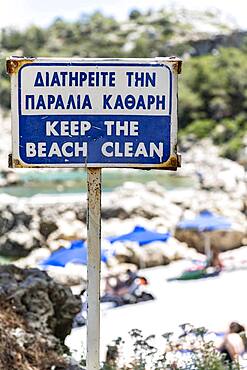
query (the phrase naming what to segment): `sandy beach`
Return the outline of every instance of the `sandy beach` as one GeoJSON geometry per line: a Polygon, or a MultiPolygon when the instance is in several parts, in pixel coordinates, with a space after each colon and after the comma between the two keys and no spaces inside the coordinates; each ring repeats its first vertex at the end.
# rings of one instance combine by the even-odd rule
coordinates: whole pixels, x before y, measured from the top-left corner
{"type": "MultiPolygon", "coordinates": [[[[205,326],[209,330],[215,332],[222,332],[226,331],[230,322],[236,320],[246,325],[247,323],[246,316],[247,300],[244,288],[244,283],[247,274],[247,270],[240,270],[229,272],[222,272],[219,277],[190,281],[183,281],[167,282],[166,279],[177,275],[188,266],[189,261],[179,261],[166,266],[152,268],[141,271],[141,274],[147,277],[150,283],[149,288],[156,298],[155,300],[134,305],[128,305],[117,308],[109,309],[102,309],[101,322],[101,360],[104,360],[106,346],[119,336],[128,342],[128,333],[131,329],[136,328],[141,329],[145,335],[156,334],[158,342],[162,346],[163,342],[161,336],[163,333],[177,331],[180,324],[187,323],[193,324],[197,327],[205,326]]],[[[73,329],[71,335],[67,337],[66,343],[72,351],[76,359],[80,358],[86,347],[86,327],[73,329]]]]}

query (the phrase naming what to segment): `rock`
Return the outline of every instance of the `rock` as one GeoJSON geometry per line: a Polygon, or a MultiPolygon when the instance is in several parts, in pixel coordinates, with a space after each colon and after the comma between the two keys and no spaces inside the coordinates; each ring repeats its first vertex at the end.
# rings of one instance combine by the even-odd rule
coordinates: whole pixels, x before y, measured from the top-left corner
{"type": "Polygon", "coordinates": [[[65,337],[70,333],[74,316],[81,310],[81,302],[79,297],[74,296],[69,288],[66,288],[52,280],[46,273],[36,269],[21,269],[12,265],[0,266],[0,284],[1,288],[0,295],[0,300],[8,300],[15,308],[17,314],[23,317],[28,327],[44,336],[51,349],[57,346],[58,340],[64,341],[65,337]]]}
{"type": "Polygon", "coordinates": [[[192,230],[185,230],[177,228],[175,232],[175,237],[179,240],[188,244],[189,247],[195,248],[198,252],[203,253],[205,252],[205,235],[209,237],[211,246],[220,250],[220,251],[224,251],[240,247],[243,243],[244,233],[240,231],[236,230],[228,230],[224,231],[216,230],[218,231],[207,232],[203,233],[198,231],[192,230]]]}
{"type": "Polygon", "coordinates": [[[15,224],[15,220],[14,216],[7,207],[3,207],[0,211],[0,236],[3,236],[13,228],[15,224]]]}
{"type": "Polygon", "coordinates": [[[5,178],[8,185],[9,186],[13,185],[17,185],[21,184],[21,182],[19,174],[15,171],[6,171],[5,178]]]}
{"type": "Polygon", "coordinates": [[[121,220],[117,218],[113,218],[105,220],[102,220],[102,237],[106,238],[112,236],[116,236],[128,233],[132,231],[133,231],[134,227],[138,225],[148,228],[152,227],[151,224],[151,220],[146,220],[145,218],[137,216],[137,217],[128,218],[128,219],[121,220]]]}
{"type": "Polygon", "coordinates": [[[63,247],[65,248],[69,248],[71,243],[70,242],[69,240],[59,239],[57,239],[53,240],[52,238],[48,238],[47,243],[50,251],[52,252],[58,250],[58,249],[63,247]]]}
{"type": "MultiPolygon", "coordinates": [[[[163,188],[156,183],[152,182],[145,185],[137,183],[133,183],[127,182],[121,187],[117,189],[106,197],[103,197],[102,208],[102,214],[103,220],[108,220],[116,219],[125,221],[126,220],[133,221],[133,219],[142,218],[147,223],[148,220],[163,218],[163,225],[167,225],[169,227],[176,224],[181,216],[181,208],[170,202],[169,198],[163,188]]],[[[113,227],[112,232],[116,232],[119,230],[114,228],[113,227]]],[[[136,225],[132,222],[132,228],[136,225]]]]}
{"type": "Polygon", "coordinates": [[[119,264],[128,263],[132,263],[136,264],[136,260],[135,262],[131,262],[133,261],[133,252],[128,248],[126,244],[117,242],[114,244],[116,248],[115,257],[117,261],[119,264]]]}
{"type": "Polygon", "coordinates": [[[6,370],[47,370],[53,368],[55,369],[66,370],[68,362],[61,354],[62,350],[61,346],[57,344],[56,348],[51,348],[48,344],[45,339],[40,333],[33,330],[28,326],[23,318],[16,313],[14,307],[8,302],[4,301],[0,301],[0,323],[1,327],[0,344],[0,368],[6,370]]]}
{"type": "Polygon", "coordinates": [[[131,242],[127,242],[121,243],[115,242],[116,248],[115,257],[119,264],[133,264],[140,268],[150,267],[162,265],[169,263],[169,260],[163,252],[160,245],[155,247],[151,244],[144,246],[140,247],[137,243],[131,242]]]}
{"type": "Polygon", "coordinates": [[[239,269],[246,268],[247,266],[247,262],[246,258],[247,252],[247,245],[245,245],[240,248],[232,250],[227,251],[220,254],[220,259],[222,260],[224,267],[225,267],[230,270],[233,269],[239,269]]]}
{"type": "Polygon", "coordinates": [[[170,237],[165,243],[161,242],[154,242],[152,243],[153,249],[158,248],[162,251],[162,253],[169,262],[170,264],[170,262],[182,259],[197,259],[199,260],[204,258],[204,256],[196,251],[196,249],[190,247],[185,243],[181,242],[175,238],[174,237],[170,237]]]}
{"type": "Polygon", "coordinates": [[[0,252],[3,256],[14,257],[24,257],[28,255],[33,249],[40,248],[42,247],[43,241],[41,235],[35,230],[29,230],[23,225],[13,229],[0,238],[0,252]]]}
{"type": "Polygon", "coordinates": [[[153,242],[146,245],[140,247],[138,244],[131,242],[118,242],[114,243],[116,248],[115,257],[119,264],[124,266],[130,264],[134,264],[140,268],[144,268],[157,266],[169,264],[171,262],[179,259],[186,258],[192,259],[193,258],[201,258],[202,256],[198,254],[196,250],[188,247],[186,243],[182,243],[175,239],[176,238],[170,237],[167,242],[153,242]]]}
{"type": "Polygon", "coordinates": [[[54,369],[58,370],[79,369],[81,368],[67,356],[62,355],[64,349],[61,345],[66,335],[71,330],[73,317],[81,310],[81,303],[79,297],[73,296],[71,291],[54,282],[47,274],[36,269],[20,269],[12,265],[0,266],[0,325],[1,329],[0,342],[0,369],[9,370],[45,370],[54,369]]]}
{"type": "Polygon", "coordinates": [[[247,175],[244,167],[238,163],[226,158],[222,158],[220,155],[220,148],[213,145],[211,139],[204,139],[198,142],[194,142],[182,143],[182,159],[183,163],[182,167],[178,172],[178,176],[191,176],[197,181],[199,188],[206,190],[222,190],[227,193],[238,193],[242,195],[246,194],[246,189],[247,175]]]}
{"type": "Polygon", "coordinates": [[[36,249],[30,252],[30,254],[26,257],[19,259],[13,263],[18,267],[23,268],[34,268],[38,266],[43,260],[49,257],[51,252],[50,251],[48,248],[44,247],[38,249],[36,249]]]}
{"type": "Polygon", "coordinates": [[[166,265],[170,263],[170,260],[164,252],[164,244],[166,243],[161,243],[157,244],[155,243],[151,243],[147,245],[142,247],[143,249],[143,265],[140,267],[152,267],[157,266],[166,265]]]}
{"type": "Polygon", "coordinates": [[[144,267],[144,254],[142,249],[137,243],[131,242],[127,242],[121,243],[117,242],[113,244],[117,247],[116,248],[115,257],[119,263],[127,263],[134,264],[140,268],[144,267]]]}
{"type": "Polygon", "coordinates": [[[39,248],[42,244],[44,242],[42,238],[35,225],[37,223],[37,219],[35,217],[35,212],[33,212],[32,208],[29,209],[26,205],[21,202],[14,203],[10,202],[8,205],[2,204],[0,211],[0,250],[3,255],[15,257],[26,256],[32,249],[39,248]]]}
{"type": "Polygon", "coordinates": [[[62,239],[65,240],[75,240],[86,239],[87,232],[86,229],[86,225],[80,221],[76,219],[76,213],[72,211],[68,211],[62,215],[64,216],[57,221],[57,226],[58,226],[57,230],[49,235],[48,242],[52,240],[62,239]]]}
{"type": "Polygon", "coordinates": [[[15,224],[14,227],[18,226],[19,225],[23,225],[28,228],[35,215],[36,212],[34,211],[32,207],[28,207],[26,204],[17,201],[15,204],[11,204],[8,208],[8,209],[13,215],[15,220],[15,224]]]}
{"type": "Polygon", "coordinates": [[[70,263],[68,263],[65,267],[49,266],[46,270],[47,274],[55,280],[56,282],[65,286],[73,286],[80,285],[80,291],[81,289],[86,288],[87,278],[87,267],[86,265],[82,265],[70,263]]]}
{"type": "Polygon", "coordinates": [[[56,221],[54,220],[54,216],[51,218],[45,216],[43,217],[42,217],[40,221],[39,228],[41,235],[43,235],[45,239],[46,238],[52,233],[56,230],[58,229],[58,227],[56,221]]]}
{"type": "MultiPolygon", "coordinates": [[[[0,187],[4,187],[8,186],[7,180],[1,177],[0,177],[0,187]]],[[[0,176],[1,176],[1,172],[0,171],[0,176]]]]}

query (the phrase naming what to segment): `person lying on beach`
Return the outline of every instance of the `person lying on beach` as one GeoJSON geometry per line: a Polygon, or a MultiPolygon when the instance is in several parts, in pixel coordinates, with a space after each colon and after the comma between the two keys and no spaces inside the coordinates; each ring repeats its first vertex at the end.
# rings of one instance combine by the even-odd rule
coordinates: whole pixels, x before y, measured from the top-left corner
{"type": "Polygon", "coordinates": [[[237,322],[232,322],[229,327],[229,333],[226,334],[223,340],[223,342],[219,348],[220,352],[225,355],[225,362],[231,363],[235,361],[238,361],[241,355],[245,352],[246,348],[246,344],[244,339],[245,335],[245,331],[244,327],[237,322]],[[243,336],[239,335],[243,333],[243,336]]]}

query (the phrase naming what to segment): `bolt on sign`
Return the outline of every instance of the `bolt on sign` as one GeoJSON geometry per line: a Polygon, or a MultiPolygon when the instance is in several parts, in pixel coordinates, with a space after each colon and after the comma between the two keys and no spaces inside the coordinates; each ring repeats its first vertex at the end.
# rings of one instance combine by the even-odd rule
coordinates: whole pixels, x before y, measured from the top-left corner
{"type": "Polygon", "coordinates": [[[181,60],[174,58],[132,59],[82,59],[24,58],[12,57],[7,62],[7,70],[11,77],[12,131],[12,147],[11,166],[16,167],[127,167],[148,169],[155,168],[176,170],[179,165],[180,159],[176,151],[177,131],[177,76],[181,68],[181,60]]]}

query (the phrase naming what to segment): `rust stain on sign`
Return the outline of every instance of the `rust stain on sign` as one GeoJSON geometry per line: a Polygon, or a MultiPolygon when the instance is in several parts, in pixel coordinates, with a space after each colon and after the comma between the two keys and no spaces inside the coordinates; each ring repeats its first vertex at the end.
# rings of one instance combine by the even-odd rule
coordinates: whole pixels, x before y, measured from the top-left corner
{"type": "MultiPolygon", "coordinates": [[[[156,169],[163,170],[161,169],[176,171],[178,167],[181,167],[181,156],[179,153],[173,155],[165,162],[163,162],[157,165],[157,164],[153,167],[137,167],[134,165],[129,165],[129,168],[141,169],[144,170],[156,169]]],[[[46,167],[42,165],[26,165],[22,163],[19,159],[12,158],[12,156],[10,153],[8,164],[9,168],[42,168],[46,167]]],[[[97,168],[97,167],[90,166],[92,167],[86,166],[87,170],[92,169],[90,170],[97,168]]],[[[66,166],[62,167],[64,168],[70,168],[70,165],[66,166]]],[[[122,168],[119,166],[115,166],[115,168],[122,168]]]]}
{"type": "Polygon", "coordinates": [[[182,70],[182,60],[175,56],[171,56],[170,58],[169,56],[169,62],[173,63],[172,64],[172,68],[175,73],[180,74],[181,74],[182,70]]]}
{"type": "Polygon", "coordinates": [[[8,167],[11,168],[44,168],[44,166],[40,165],[28,165],[22,164],[20,160],[18,159],[13,158],[11,153],[8,158],[8,167]]]}
{"type": "Polygon", "coordinates": [[[177,153],[178,154],[174,154],[165,162],[163,162],[157,165],[157,164],[153,167],[139,168],[141,167],[133,167],[131,168],[146,170],[167,170],[176,171],[177,169],[177,168],[181,167],[181,154],[177,153]]]}
{"type": "Polygon", "coordinates": [[[167,161],[155,166],[153,169],[160,169],[175,170],[178,168],[176,167],[181,167],[181,155],[179,154],[175,154],[171,156],[170,157],[167,161]]]}
{"type": "Polygon", "coordinates": [[[35,58],[26,58],[20,57],[22,58],[14,57],[10,57],[6,62],[6,70],[9,75],[11,75],[17,73],[18,73],[19,70],[23,65],[33,63],[35,60],[35,58]]]}
{"type": "Polygon", "coordinates": [[[183,61],[179,60],[174,63],[173,64],[173,70],[178,74],[180,74],[182,71],[182,62],[183,61]]]}

